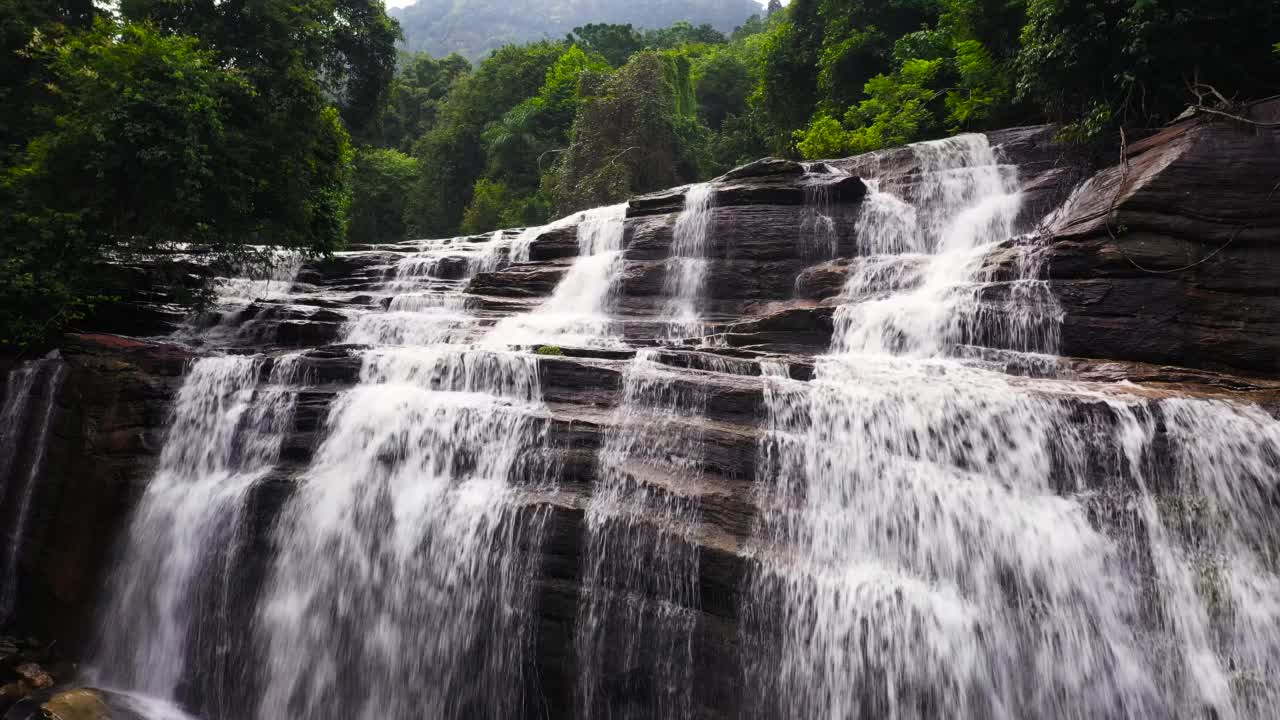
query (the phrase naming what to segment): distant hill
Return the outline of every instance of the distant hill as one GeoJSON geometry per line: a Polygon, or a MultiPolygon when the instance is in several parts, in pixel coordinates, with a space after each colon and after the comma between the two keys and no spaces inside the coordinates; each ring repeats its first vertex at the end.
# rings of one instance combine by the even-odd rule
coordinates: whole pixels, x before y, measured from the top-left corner
{"type": "Polygon", "coordinates": [[[437,57],[456,52],[472,60],[480,59],[491,50],[508,43],[519,43],[545,38],[560,39],[575,27],[591,23],[628,23],[640,28],[661,28],[682,20],[695,24],[708,23],[725,32],[730,31],[754,14],[763,12],[756,0],[420,0],[417,4],[390,11],[402,24],[407,50],[428,52],[437,57]]]}

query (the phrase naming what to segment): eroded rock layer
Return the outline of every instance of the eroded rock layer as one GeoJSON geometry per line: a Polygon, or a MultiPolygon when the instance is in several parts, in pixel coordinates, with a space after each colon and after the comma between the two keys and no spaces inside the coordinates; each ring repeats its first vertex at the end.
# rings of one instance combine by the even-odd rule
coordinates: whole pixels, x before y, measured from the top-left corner
{"type": "MultiPolygon", "coordinates": [[[[907,700],[926,717],[949,717],[937,704],[958,688],[970,699],[1000,685],[1008,706],[1032,713],[1052,707],[1014,679],[942,674],[896,699],[865,679],[896,667],[865,660],[858,683],[825,676],[838,670],[815,655],[795,665],[795,623],[811,622],[812,642],[855,654],[857,642],[797,610],[807,582],[826,582],[814,529],[796,508],[823,493],[830,447],[787,455],[816,422],[842,423],[850,408],[817,402],[836,372],[865,373],[873,404],[907,373],[938,389],[990,381],[1055,442],[1033,460],[1043,492],[1012,511],[1069,514],[1081,539],[1103,538],[1141,594],[1124,626],[1139,635],[1167,624],[1177,535],[1202,533],[1193,504],[1226,513],[1181,464],[1191,420],[1223,411],[1258,448],[1244,482],[1259,499],[1276,497],[1269,419],[1280,409],[1280,162],[1276,130],[1199,116],[1129,146],[1123,163],[1085,179],[1053,144],[1051,127],[990,133],[1000,182],[1017,184],[1007,235],[975,244],[980,262],[946,290],[945,303],[961,302],[937,355],[911,338],[918,328],[868,314],[883,299],[929,297],[943,249],[871,246],[893,237],[868,208],[885,201],[925,229],[928,209],[939,204],[936,156],[911,148],[816,164],[764,159],[712,182],[695,219],[691,188],[678,188],[539,228],[440,241],[358,245],[264,283],[228,282],[210,312],[183,319],[163,297],[138,300],[149,311],[97,321],[100,329],[153,338],[81,333],[61,347],[46,450],[13,461],[5,503],[14,507],[15,478],[40,462],[40,479],[20,534],[18,617],[96,668],[96,680],[164,696],[207,718],[270,717],[287,709],[307,717],[508,717],[883,716],[907,700]],[[218,517],[184,515],[156,483],[226,488],[221,472],[243,484],[218,517]],[[159,556],[146,554],[148,512],[168,523],[208,522],[219,534],[179,526],[159,556]],[[174,451],[182,427],[207,436],[192,457],[174,451]],[[884,372],[870,346],[919,364],[884,372]],[[180,545],[193,537],[225,540],[218,556],[180,545]],[[677,298],[696,288],[692,317],[673,323],[677,298]],[[213,402],[207,424],[181,420],[213,402]],[[822,683],[859,693],[852,703],[822,683]],[[881,321],[884,337],[858,337],[881,321]],[[128,575],[145,558],[152,575],[128,575]]],[[[943,398],[934,426],[893,450],[947,465],[938,437],[992,421],[990,410],[958,412],[943,398]]],[[[1066,598],[1022,576],[1017,565],[991,571],[1015,605],[1066,598]]],[[[1145,689],[1117,688],[1112,696],[1155,712],[1169,708],[1180,668],[1145,689]]],[[[1222,642],[1214,651],[1272,683],[1268,645],[1222,642]]],[[[1252,717],[1270,689],[1186,700],[1252,717]]],[[[966,454],[954,470],[1017,485],[992,458],[966,454]]],[[[985,434],[963,437],[964,451],[1028,451],[985,434]]],[[[1214,572],[1230,573],[1235,546],[1207,543],[1214,572]]],[[[1253,108],[1252,119],[1276,120],[1280,103],[1253,108]]],[[[894,603],[859,586],[858,603],[894,603]]],[[[1267,546],[1271,531],[1230,535],[1267,546]]],[[[988,697],[960,712],[986,717],[988,697]]],[[[924,532],[919,518],[889,532],[924,532]]],[[[1079,687],[1047,684],[1069,698],[1079,687]]]]}

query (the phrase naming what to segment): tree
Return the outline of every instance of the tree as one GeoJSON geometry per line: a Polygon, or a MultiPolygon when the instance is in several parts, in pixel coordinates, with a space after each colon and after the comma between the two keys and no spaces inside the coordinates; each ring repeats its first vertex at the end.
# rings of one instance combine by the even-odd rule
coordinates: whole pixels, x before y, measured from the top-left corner
{"type": "Polygon", "coordinates": [[[630,56],[644,47],[645,39],[629,24],[594,23],[574,28],[567,41],[573,44],[577,44],[587,51],[601,55],[614,67],[619,67],[626,63],[630,56]]]}
{"type": "Polygon", "coordinates": [[[1173,119],[1195,98],[1188,87],[1196,83],[1210,84],[1227,96],[1260,97],[1273,94],[1280,85],[1280,68],[1269,53],[1280,28],[1280,7],[1271,0],[1240,0],[1228,3],[1206,3],[1195,0],[1167,0],[1139,2],[1128,0],[1029,0],[1017,63],[1017,89],[1020,96],[1040,107],[1049,118],[1070,122],[1089,117],[1097,133],[1111,124],[1148,127],[1173,119]]]}
{"type": "Polygon", "coordinates": [[[787,153],[791,143],[791,131],[802,127],[813,114],[818,101],[817,77],[815,71],[823,39],[817,0],[793,0],[787,8],[785,21],[774,26],[766,35],[764,46],[763,75],[761,83],[761,105],[770,126],[771,144],[774,152],[787,153]]]}
{"type": "Polygon", "coordinates": [[[164,31],[197,36],[226,66],[241,69],[254,85],[259,95],[269,98],[287,114],[294,102],[314,108],[316,99],[337,106],[347,127],[359,137],[365,137],[381,110],[382,100],[395,70],[395,41],[401,36],[397,23],[386,15],[382,0],[308,0],[304,2],[210,2],[206,0],[122,0],[120,7],[125,19],[151,22],[164,31]]]}
{"type": "Polygon", "coordinates": [[[669,186],[680,182],[680,147],[673,121],[675,104],[666,60],[656,52],[640,52],[614,76],[604,81],[597,92],[590,91],[574,124],[572,142],[543,180],[543,188],[556,214],[617,202],[632,194],[669,186]]]}
{"type": "Polygon", "coordinates": [[[30,110],[48,99],[48,73],[41,61],[26,50],[37,35],[56,36],[89,27],[98,13],[92,0],[48,0],[44,2],[32,2],[28,0],[0,0],[0,109],[0,162],[13,151],[21,148],[26,138],[38,130],[38,121],[30,110]]]}
{"type": "Polygon", "coordinates": [[[418,173],[417,160],[391,148],[363,148],[355,154],[353,181],[353,196],[347,234],[349,239],[360,242],[392,242],[402,240],[408,235],[404,220],[405,201],[407,190],[418,173]]]}
{"type": "Polygon", "coordinates": [[[379,145],[409,152],[415,141],[435,126],[445,99],[456,80],[471,71],[471,65],[457,54],[438,60],[422,53],[403,56],[400,70],[392,82],[380,121],[379,145]]]}
{"type": "Polygon", "coordinates": [[[699,64],[695,70],[695,86],[700,114],[710,128],[719,131],[728,115],[740,115],[746,111],[749,98],[756,84],[749,67],[738,58],[728,53],[715,53],[699,64]]]}
{"type": "Polygon", "coordinates": [[[87,32],[36,41],[30,51],[47,73],[49,94],[33,112],[42,129],[30,137],[0,174],[0,199],[5,207],[0,232],[7,240],[0,258],[6,344],[27,345],[81,314],[94,299],[92,268],[108,255],[120,261],[180,244],[213,260],[245,257],[251,242],[325,253],[343,243],[349,195],[350,143],[336,110],[318,107],[310,117],[297,117],[291,146],[299,155],[266,155],[258,151],[273,133],[259,125],[258,96],[244,72],[224,70],[218,56],[193,37],[163,33],[145,24],[126,24],[101,19],[87,32]],[[287,187],[273,184],[283,174],[290,179],[287,187]]]}
{"type": "Polygon", "coordinates": [[[726,37],[709,24],[695,26],[686,21],[679,21],[668,27],[645,31],[643,35],[645,46],[650,49],[671,49],[690,44],[709,44],[714,45],[727,43],[726,37]]]}
{"type": "Polygon", "coordinates": [[[527,99],[486,127],[483,137],[488,160],[487,177],[502,181],[513,195],[527,196],[537,191],[544,159],[549,153],[566,145],[573,121],[583,100],[580,89],[584,76],[607,75],[611,69],[601,55],[587,53],[575,45],[568,48],[547,71],[545,80],[536,95],[527,99]]]}
{"type": "Polygon", "coordinates": [[[509,191],[503,183],[481,178],[476,184],[472,194],[472,200],[465,212],[461,227],[462,232],[468,234],[477,234],[492,231],[502,226],[504,217],[511,209],[512,202],[509,191]]]}
{"type": "Polygon", "coordinates": [[[767,16],[770,17],[783,10],[783,7],[780,0],[769,0],[767,8],[767,16]]]}
{"type": "Polygon", "coordinates": [[[484,61],[470,74],[460,78],[454,85],[441,111],[437,125],[413,145],[413,154],[419,161],[420,173],[407,202],[406,218],[412,232],[426,235],[445,236],[457,232],[470,201],[470,191],[485,173],[487,162],[484,131],[528,97],[531,89],[543,85],[549,71],[567,49],[563,43],[544,41],[523,46],[504,46],[484,61]]]}

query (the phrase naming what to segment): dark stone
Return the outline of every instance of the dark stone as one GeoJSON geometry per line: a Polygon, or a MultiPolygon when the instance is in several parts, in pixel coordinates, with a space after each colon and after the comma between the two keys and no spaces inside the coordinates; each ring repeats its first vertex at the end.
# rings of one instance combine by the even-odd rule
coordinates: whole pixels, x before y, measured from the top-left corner
{"type": "MultiPolygon", "coordinates": [[[[1046,274],[1066,314],[1062,330],[1062,349],[1065,354],[1275,376],[1280,370],[1280,299],[1275,281],[1280,274],[1280,198],[1275,189],[1280,173],[1280,131],[1202,115],[1181,122],[1128,147],[1128,170],[1119,165],[1099,172],[1047,226],[1046,274]]],[[[1280,101],[1273,101],[1250,111],[1256,119],[1280,117],[1280,101]]]]}

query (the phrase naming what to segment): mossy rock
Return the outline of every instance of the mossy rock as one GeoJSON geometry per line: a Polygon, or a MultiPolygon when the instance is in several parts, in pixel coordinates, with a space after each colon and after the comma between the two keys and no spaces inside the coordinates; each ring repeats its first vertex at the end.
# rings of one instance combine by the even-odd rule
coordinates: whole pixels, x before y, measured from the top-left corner
{"type": "Polygon", "coordinates": [[[111,720],[112,714],[101,694],[94,690],[86,688],[80,688],[58,693],[41,705],[42,714],[48,720],[111,720]]]}
{"type": "Polygon", "coordinates": [[[564,352],[560,347],[552,345],[541,345],[535,349],[535,354],[543,356],[564,356],[564,352]]]}

